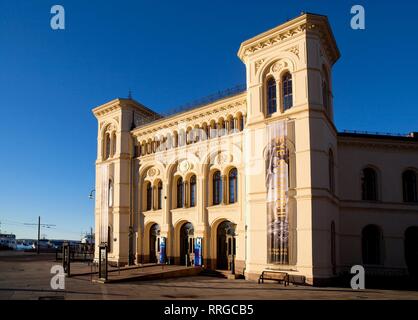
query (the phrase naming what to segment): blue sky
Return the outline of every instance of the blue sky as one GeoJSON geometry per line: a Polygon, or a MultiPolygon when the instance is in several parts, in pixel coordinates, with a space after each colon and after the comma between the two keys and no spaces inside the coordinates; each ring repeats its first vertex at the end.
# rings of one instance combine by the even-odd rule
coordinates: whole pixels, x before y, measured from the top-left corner
{"type": "Polygon", "coordinates": [[[47,237],[77,239],[94,224],[93,202],[87,198],[94,185],[94,170],[97,124],[91,112],[92,108],[116,97],[126,97],[130,88],[135,99],[160,112],[246,81],[244,66],[236,55],[241,42],[306,11],[328,15],[342,56],[334,68],[334,109],[337,128],[402,133],[418,130],[417,92],[418,46],[415,18],[418,5],[411,1],[329,1],[322,0],[298,1],[294,0],[280,1],[213,1],[95,1],[91,0],[29,1],[0,1],[0,88],[2,119],[0,130],[1,155],[0,214],[1,230],[16,233],[18,237],[36,237],[36,227],[22,226],[22,222],[35,222],[40,214],[44,223],[56,224],[56,228],[41,230],[47,237]],[[66,30],[54,31],[50,28],[50,7],[55,4],[63,5],[66,12],[66,30]],[[366,30],[351,30],[350,25],[350,7],[356,4],[364,5],[366,12],[366,30]]]}

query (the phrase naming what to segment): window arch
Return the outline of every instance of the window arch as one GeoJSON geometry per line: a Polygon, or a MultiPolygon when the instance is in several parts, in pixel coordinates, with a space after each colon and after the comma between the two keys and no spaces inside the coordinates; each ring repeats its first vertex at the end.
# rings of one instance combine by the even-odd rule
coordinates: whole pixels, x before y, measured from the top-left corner
{"type": "Polygon", "coordinates": [[[329,189],[332,194],[334,194],[335,190],[335,179],[334,168],[335,164],[334,161],[334,157],[332,149],[329,149],[329,161],[328,165],[329,177],[329,189]]]}
{"type": "Polygon", "coordinates": [[[365,200],[374,201],[378,200],[377,183],[377,175],[376,171],[372,168],[368,167],[368,168],[363,169],[362,176],[362,200],[365,200]]]}
{"type": "Polygon", "coordinates": [[[377,265],[381,264],[382,256],[381,250],[382,246],[381,245],[382,233],[379,227],[375,225],[368,225],[363,228],[362,233],[362,256],[364,264],[373,264],[377,265]]]}
{"type": "Polygon", "coordinates": [[[293,105],[292,82],[292,75],[288,72],[286,72],[282,77],[282,97],[283,111],[290,109],[293,105]]]}
{"type": "Polygon", "coordinates": [[[177,202],[177,208],[182,208],[183,206],[184,201],[183,200],[183,186],[184,188],[183,181],[183,180],[180,176],[177,180],[176,198],[177,202]]]}
{"type": "Polygon", "coordinates": [[[417,177],[416,173],[412,170],[407,170],[402,173],[403,194],[403,201],[406,202],[418,202],[417,185],[417,177]]]}
{"type": "Polygon", "coordinates": [[[267,115],[271,115],[273,113],[277,111],[277,89],[276,80],[272,77],[270,77],[267,82],[267,115]]]}
{"type": "Polygon", "coordinates": [[[219,171],[215,171],[212,178],[212,187],[213,191],[212,198],[213,205],[217,205],[221,203],[222,195],[222,180],[220,171],[218,170],[219,171]]]}
{"type": "Polygon", "coordinates": [[[163,192],[162,192],[163,190],[162,181],[159,181],[157,187],[157,208],[158,210],[162,209],[162,202],[163,192]]]}
{"type": "Polygon", "coordinates": [[[237,201],[238,184],[237,170],[236,168],[232,168],[229,172],[228,178],[228,182],[229,186],[228,185],[229,193],[229,202],[230,204],[238,202],[237,201]]]}
{"type": "Polygon", "coordinates": [[[146,185],[146,211],[148,211],[152,209],[152,187],[150,182],[147,182],[146,185]]]}
{"type": "Polygon", "coordinates": [[[194,174],[190,179],[190,207],[195,207],[196,203],[196,177],[194,174]]]}

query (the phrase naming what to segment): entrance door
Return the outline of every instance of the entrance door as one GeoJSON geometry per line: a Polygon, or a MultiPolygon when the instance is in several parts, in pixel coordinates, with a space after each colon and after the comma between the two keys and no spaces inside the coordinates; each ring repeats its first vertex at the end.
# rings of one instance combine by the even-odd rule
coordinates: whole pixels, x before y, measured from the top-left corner
{"type": "Polygon", "coordinates": [[[217,231],[217,269],[224,270],[230,270],[231,263],[233,254],[235,254],[235,238],[234,225],[229,221],[224,221],[218,226],[217,231]]]}
{"type": "Polygon", "coordinates": [[[410,227],[406,230],[405,235],[405,245],[404,243],[405,251],[405,259],[410,275],[417,277],[418,277],[418,227],[410,227]]]}
{"type": "Polygon", "coordinates": [[[149,247],[150,245],[149,252],[149,262],[152,263],[157,263],[158,261],[159,254],[160,228],[158,224],[154,224],[151,228],[150,230],[149,247]]]}
{"type": "Polygon", "coordinates": [[[193,253],[194,241],[194,230],[193,225],[189,222],[183,225],[180,230],[180,264],[185,265],[187,260],[187,265],[191,265],[191,253],[193,253]]]}

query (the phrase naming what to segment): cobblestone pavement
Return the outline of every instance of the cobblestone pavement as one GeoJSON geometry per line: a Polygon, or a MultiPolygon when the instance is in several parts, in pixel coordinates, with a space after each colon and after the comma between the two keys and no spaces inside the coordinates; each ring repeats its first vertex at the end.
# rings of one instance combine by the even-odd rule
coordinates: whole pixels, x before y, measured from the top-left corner
{"type": "Polygon", "coordinates": [[[78,276],[74,278],[65,278],[65,290],[52,290],[50,284],[52,275],[50,271],[52,265],[60,263],[54,262],[54,256],[47,254],[40,255],[19,253],[8,253],[0,252],[0,299],[124,299],[274,299],[407,299],[418,300],[418,291],[372,290],[355,291],[345,288],[315,288],[304,286],[294,286],[284,287],[275,283],[260,284],[244,280],[230,280],[218,278],[199,276],[160,280],[156,281],[139,281],[135,282],[106,284],[92,283],[90,275],[78,276]]]}

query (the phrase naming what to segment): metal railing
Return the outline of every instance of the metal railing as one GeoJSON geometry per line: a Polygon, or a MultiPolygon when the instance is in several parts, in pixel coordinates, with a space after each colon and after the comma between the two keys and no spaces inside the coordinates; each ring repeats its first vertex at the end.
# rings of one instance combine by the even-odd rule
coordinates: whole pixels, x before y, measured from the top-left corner
{"type": "Polygon", "coordinates": [[[387,136],[391,136],[406,137],[410,137],[410,134],[398,133],[379,132],[368,131],[356,130],[348,130],[346,129],[341,132],[343,133],[359,134],[368,135],[372,135],[387,136]]]}
{"type": "Polygon", "coordinates": [[[237,95],[246,91],[246,84],[238,84],[236,86],[222,90],[199,99],[194,100],[190,102],[151,116],[138,120],[135,124],[135,128],[143,126],[167,117],[197,108],[204,105],[209,104],[218,100],[230,97],[237,95]]]}

